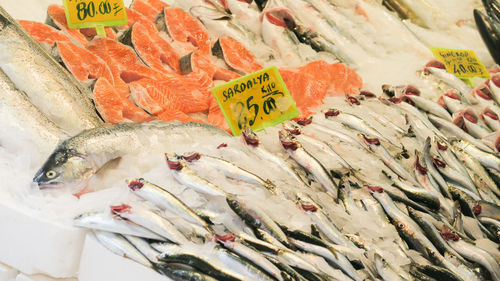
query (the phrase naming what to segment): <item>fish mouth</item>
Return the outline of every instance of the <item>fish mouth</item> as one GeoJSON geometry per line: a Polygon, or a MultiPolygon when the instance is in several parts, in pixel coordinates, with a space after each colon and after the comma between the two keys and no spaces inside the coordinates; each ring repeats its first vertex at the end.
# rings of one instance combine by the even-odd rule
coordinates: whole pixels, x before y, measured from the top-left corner
{"type": "Polygon", "coordinates": [[[39,189],[43,190],[52,189],[56,189],[61,187],[65,184],[61,182],[34,182],[38,184],[39,189]]]}

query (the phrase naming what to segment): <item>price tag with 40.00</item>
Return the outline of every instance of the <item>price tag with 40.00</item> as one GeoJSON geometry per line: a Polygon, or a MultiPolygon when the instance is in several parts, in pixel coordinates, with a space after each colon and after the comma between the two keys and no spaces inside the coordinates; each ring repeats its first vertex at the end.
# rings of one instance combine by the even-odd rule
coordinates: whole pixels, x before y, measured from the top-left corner
{"type": "Polygon", "coordinates": [[[99,35],[105,36],[104,27],[109,26],[125,25],[128,23],[125,6],[124,5],[123,0],[63,0],[68,26],[71,28],[87,28],[91,27],[96,28],[99,35]]]}
{"type": "Polygon", "coordinates": [[[216,99],[234,136],[240,135],[245,126],[255,131],[258,131],[298,116],[299,112],[293,99],[290,95],[283,80],[276,66],[267,68],[218,86],[212,88],[212,92],[216,99]]]}
{"type": "Polygon", "coordinates": [[[466,50],[454,49],[440,48],[430,47],[431,51],[433,52],[434,56],[444,64],[447,71],[464,80],[467,80],[473,77],[489,78],[490,74],[483,65],[472,50],[466,50]]]}

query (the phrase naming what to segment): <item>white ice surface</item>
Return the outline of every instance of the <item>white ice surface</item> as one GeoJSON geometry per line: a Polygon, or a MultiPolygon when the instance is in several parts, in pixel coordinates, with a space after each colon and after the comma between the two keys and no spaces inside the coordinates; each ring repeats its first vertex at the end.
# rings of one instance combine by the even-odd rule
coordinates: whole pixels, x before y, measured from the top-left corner
{"type": "Polygon", "coordinates": [[[0,263],[0,281],[10,281],[14,279],[18,273],[19,272],[15,269],[14,269],[11,267],[4,264],[0,263]]]}
{"type": "Polygon", "coordinates": [[[78,277],[79,281],[135,281],[139,280],[158,281],[169,281],[170,279],[152,270],[129,259],[117,255],[108,250],[98,242],[93,234],[87,234],[85,241],[85,246],[81,257],[80,270],[78,277]]]}

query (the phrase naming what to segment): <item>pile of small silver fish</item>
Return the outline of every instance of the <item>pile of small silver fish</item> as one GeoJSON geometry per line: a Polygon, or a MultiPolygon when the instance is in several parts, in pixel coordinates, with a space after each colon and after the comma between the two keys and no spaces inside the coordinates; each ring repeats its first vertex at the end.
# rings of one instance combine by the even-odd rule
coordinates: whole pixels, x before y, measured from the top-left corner
{"type": "MultiPolygon", "coordinates": [[[[500,280],[498,248],[500,239],[500,160],[497,146],[468,132],[474,131],[455,122],[449,108],[419,97],[417,88],[384,86],[384,91],[391,96],[377,98],[371,93],[334,100],[337,108],[328,108],[308,119],[284,123],[282,129],[275,128],[263,134],[265,138],[271,137],[281,146],[279,154],[265,146],[273,146],[248,129],[240,137],[247,152],[262,160],[260,166],[276,169],[276,174],[286,175],[287,181],[264,178],[221,157],[199,152],[179,153],[172,151],[165,152],[166,169],[174,182],[194,191],[214,205],[205,209],[193,209],[171,192],[168,186],[159,186],[143,178],[126,179],[127,187],[139,199],[107,207],[105,212],[87,213],[75,218],[75,225],[93,229],[98,240],[114,253],[130,258],[176,280],[500,280]],[[360,213],[364,213],[381,222],[380,227],[398,234],[393,251],[410,261],[402,266],[388,262],[378,244],[361,233],[346,231],[349,220],[340,228],[339,218],[353,218],[360,213]],[[295,228],[293,222],[276,219],[272,209],[265,206],[277,201],[303,213],[311,220],[308,228],[295,228]],[[221,185],[201,167],[207,166],[221,172],[232,186],[221,185]],[[254,187],[271,199],[267,203],[257,202],[246,196],[256,191],[247,187],[254,187]],[[390,110],[397,120],[389,120],[384,116],[390,110]],[[354,152],[367,163],[354,161],[354,152]],[[218,219],[223,213],[232,219],[218,219]],[[288,154],[287,160],[281,152],[288,154]]],[[[104,129],[90,130],[68,140],[57,148],[50,161],[42,168],[39,175],[55,174],[53,182],[68,183],[85,182],[106,162],[128,152],[133,143],[117,145],[124,140],[106,139],[106,135],[138,136],[146,130],[156,130],[171,133],[175,130],[209,130],[214,137],[224,141],[227,137],[224,132],[197,124],[171,124],[167,126],[154,122],[150,124],[122,124],[104,129]],[[62,155],[71,151],[83,159],[100,159],[96,162],[66,161],[62,155]],[[65,169],[94,172],[81,175],[67,173],[65,169]],[[99,147],[89,151],[89,143],[102,143],[99,147]]],[[[456,100],[465,104],[469,93],[456,100]]],[[[241,153],[242,161],[249,157],[241,153]]]]}

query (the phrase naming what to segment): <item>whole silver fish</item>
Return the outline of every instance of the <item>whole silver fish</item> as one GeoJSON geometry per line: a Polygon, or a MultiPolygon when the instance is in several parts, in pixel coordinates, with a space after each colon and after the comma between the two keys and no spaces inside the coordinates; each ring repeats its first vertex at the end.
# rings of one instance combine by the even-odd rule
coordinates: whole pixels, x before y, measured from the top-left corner
{"type": "Polygon", "coordinates": [[[125,219],[143,227],[153,232],[174,243],[179,244],[187,244],[188,240],[173,224],[153,211],[150,210],[144,207],[139,207],[139,205],[132,207],[128,205],[124,204],[119,206],[110,206],[113,213],[125,219]]]}
{"type": "Polygon", "coordinates": [[[282,277],[279,269],[273,264],[265,258],[262,254],[243,244],[237,241],[232,241],[229,239],[224,240],[222,239],[216,239],[221,243],[228,249],[242,257],[243,257],[251,261],[258,266],[274,277],[279,281],[283,281],[283,277],[282,277]]]}
{"type": "Polygon", "coordinates": [[[420,109],[426,112],[433,114],[449,121],[453,120],[452,119],[449,113],[442,107],[438,104],[423,97],[418,96],[414,95],[405,95],[402,99],[407,99],[413,104],[420,109]]]}
{"type": "Polygon", "coordinates": [[[174,178],[180,183],[201,193],[214,196],[220,196],[224,197],[227,195],[226,192],[214,184],[196,174],[194,171],[187,167],[187,165],[185,161],[176,156],[172,157],[171,155],[169,156],[166,152],[165,156],[169,169],[174,178]]]}
{"type": "Polygon", "coordinates": [[[466,153],[473,157],[480,162],[483,166],[494,169],[500,172],[500,158],[494,154],[483,151],[480,147],[475,146],[475,144],[467,142],[468,141],[452,141],[452,145],[457,149],[463,150],[466,153]]]}
{"type": "MultiPolygon", "coordinates": [[[[1,137],[12,137],[12,133],[10,129],[14,129],[17,132],[33,141],[37,147],[37,150],[44,154],[48,154],[55,148],[59,141],[66,137],[58,127],[33,105],[26,94],[19,90],[6,74],[0,68],[0,119],[4,124],[8,126],[9,130],[6,129],[2,130],[1,137]]],[[[42,155],[45,157],[48,155],[42,155]]]]}
{"type": "Polygon", "coordinates": [[[86,213],[79,216],[74,219],[74,225],[76,226],[110,232],[119,233],[125,235],[130,235],[163,241],[166,239],[138,225],[123,219],[106,214],[102,213],[86,213]]]}
{"type": "Polygon", "coordinates": [[[102,122],[97,115],[90,101],[91,92],[85,88],[66,70],[47,53],[4,9],[0,6],[0,66],[11,79],[29,98],[35,105],[55,123],[70,134],[76,134],[83,130],[100,126],[102,122]]]}
{"type": "Polygon", "coordinates": [[[128,258],[148,267],[152,268],[153,266],[150,261],[129,242],[121,235],[109,232],[103,231],[94,230],[95,235],[97,239],[101,244],[112,252],[122,257],[128,258]]]}
{"type": "Polygon", "coordinates": [[[331,109],[324,113],[327,120],[334,120],[339,122],[345,126],[353,129],[370,136],[376,137],[382,140],[386,141],[390,143],[390,141],[379,133],[379,132],[372,127],[367,124],[364,120],[355,115],[338,111],[340,110],[331,109]]]}
{"type": "Polygon", "coordinates": [[[451,122],[436,116],[430,115],[428,117],[430,121],[442,131],[458,138],[464,140],[473,144],[478,148],[487,152],[493,152],[490,148],[480,141],[471,136],[451,122]]]}
{"type": "Polygon", "coordinates": [[[206,222],[201,218],[197,214],[174,195],[166,190],[141,178],[142,179],[130,179],[126,180],[129,188],[134,194],[152,203],[160,209],[167,210],[189,222],[200,226],[204,228],[208,228],[206,222]]]}
{"type": "Polygon", "coordinates": [[[64,186],[78,191],[82,189],[93,175],[102,167],[111,160],[127,155],[143,152],[149,149],[158,149],[162,143],[155,143],[156,138],[166,138],[171,134],[191,134],[202,133],[225,137],[230,135],[216,127],[194,123],[166,122],[155,121],[147,123],[123,123],[86,130],[75,136],[70,138],[59,144],[35,175],[33,181],[37,183],[41,188],[53,186],[64,186]]]}
{"type": "Polygon", "coordinates": [[[489,272],[491,276],[494,281],[500,281],[500,267],[498,263],[489,253],[482,249],[460,239],[456,241],[451,240],[446,242],[461,255],[466,258],[480,264],[486,268],[489,272]]]}
{"type": "Polygon", "coordinates": [[[155,263],[159,263],[159,261],[157,257],[159,254],[159,252],[152,248],[149,242],[146,240],[142,238],[136,236],[130,235],[124,235],[124,236],[128,242],[129,242],[142,254],[151,262],[157,264],[155,263]]]}
{"type": "Polygon", "coordinates": [[[244,181],[250,183],[261,185],[269,189],[275,188],[274,184],[269,180],[265,180],[257,175],[221,158],[211,156],[197,153],[189,153],[182,156],[182,158],[187,162],[188,166],[192,164],[195,165],[198,163],[208,165],[224,173],[224,175],[232,179],[244,181]]]}
{"type": "Polygon", "coordinates": [[[242,139],[244,144],[254,153],[259,157],[263,159],[273,163],[285,172],[297,182],[302,185],[306,184],[307,185],[297,173],[292,166],[288,163],[282,158],[272,153],[264,148],[257,135],[252,131],[248,128],[244,128],[246,129],[242,132],[242,139]]]}
{"type": "MultiPolygon", "coordinates": [[[[338,268],[345,274],[354,280],[359,281],[363,280],[358,274],[351,264],[347,258],[339,253],[333,254],[331,250],[327,249],[327,248],[316,245],[302,241],[296,239],[290,238],[290,242],[301,250],[320,256],[324,258],[328,261],[332,263],[338,268]]],[[[334,276],[341,280],[350,280],[346,276],[340,275],[334,276]]]]}
{"type": "Polygon", "coordinates": [[[332,176],[326,168],[322,164],[303,148],[301,144],[287,131],[281,130],[279,133],[280,142],[290,156],[300,165],[310,172],[319,183],[328,191],[335,197],[338,190],[337,185],[334,180],[332,176]]]}

